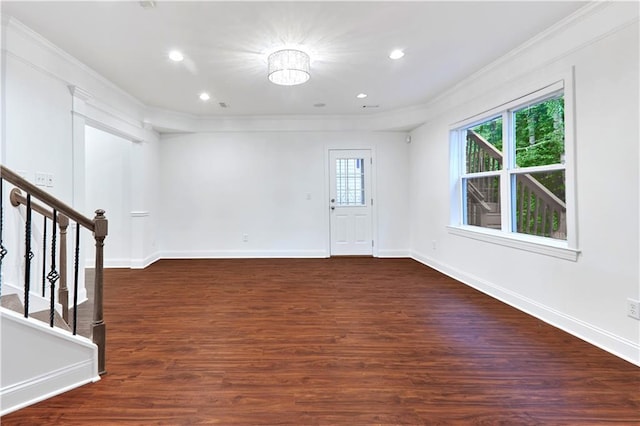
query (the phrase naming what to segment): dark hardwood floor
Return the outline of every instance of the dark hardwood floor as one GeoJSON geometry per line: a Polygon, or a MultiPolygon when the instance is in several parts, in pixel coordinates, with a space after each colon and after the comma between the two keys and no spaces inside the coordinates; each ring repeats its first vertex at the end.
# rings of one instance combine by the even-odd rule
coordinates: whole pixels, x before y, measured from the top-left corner
{"type": "Polygon", "coordinates": [[[144,270],[107,270],[105,280],[105,317],[107,325],[107,374],[99,381],[3,417],[1,425],[190,425],[194,424],[293,425],[453,424],[566,425],[640,424],[640,368],[618,358],[478,292],[416,262],[408,259],[335,258],[327,259],[162,260],[144,270]]]}

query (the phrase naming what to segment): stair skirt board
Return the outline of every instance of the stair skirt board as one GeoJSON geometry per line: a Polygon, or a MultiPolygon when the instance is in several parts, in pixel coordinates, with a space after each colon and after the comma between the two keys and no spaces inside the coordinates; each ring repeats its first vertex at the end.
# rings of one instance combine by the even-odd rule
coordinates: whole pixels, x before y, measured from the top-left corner
{"type": "Polygon", "coordinates": [[[0,358],[2,374],[0,386],[0,416],[4,415],[86,384],[100,380],[98,373],[98,353],[97,346],[87,339],[79,336],[74,336],[67,332],[51,328],[37,320],[26,318],[4,308],[0,308],[0,324],[3,343],[0,346],[0,358]],[[21,341],[19,346],[8,342],[21,341]],[[17,340],[16,335],[20,336],[17,340]]]}

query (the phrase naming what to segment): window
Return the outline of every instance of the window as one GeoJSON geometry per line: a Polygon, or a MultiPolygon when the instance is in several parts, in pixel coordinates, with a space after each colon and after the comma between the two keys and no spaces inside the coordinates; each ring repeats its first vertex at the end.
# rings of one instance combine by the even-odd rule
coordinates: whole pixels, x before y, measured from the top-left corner
{"type": "Polygon", "coordinates": [[[361,158],[336,158],[336,200],[335,202],[337,206],[360,206],[365,205],[364,184],[364,160],[361,158]]]}
{"type": "Polygon", "coordinates": [[[567,212],[574,206],[567,206],[567,147],[565,107],[565,92],[562,85],[557,84],[531,94],[463,123],[452,130],[452,177],[455,175],[452,226],[471,232],[564,248],[575,247],[575,238],[568,242],[567,212]]]}

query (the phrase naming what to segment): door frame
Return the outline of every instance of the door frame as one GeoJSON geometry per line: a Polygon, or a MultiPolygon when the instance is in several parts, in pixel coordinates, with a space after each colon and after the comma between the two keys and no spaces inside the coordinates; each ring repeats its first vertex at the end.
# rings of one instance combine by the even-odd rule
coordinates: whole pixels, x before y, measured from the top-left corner
{"type": "Polygon", "coordinates": [[[331,257],[331,231],[330,188],[330,180],[331,176],[330,169],[330,151],[369,150],[372,162],[370,172],[370,194],[373,201],[371,208],[371,236],[374,242],[372,249],[372,257],[378,257],[378,219],[377,178],[377,161],[375,147],[369,145],[354,143],[347,145],[324,145],[324,198],[323,207],[325,210],[324,220],[325,224],[325,247],[326,257],[331,257]]]}

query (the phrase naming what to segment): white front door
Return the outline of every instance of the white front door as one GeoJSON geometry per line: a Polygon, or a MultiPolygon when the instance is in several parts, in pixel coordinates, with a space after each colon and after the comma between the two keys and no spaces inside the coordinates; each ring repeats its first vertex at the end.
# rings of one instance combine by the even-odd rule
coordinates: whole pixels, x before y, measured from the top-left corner
{"type": "Polygon", "coordinates": [[[370,150],[329,150],[330,170],[330,198],[329,202],[330,214],[331,255],[372,255],[373,250],[372,231],[372,220],[371,169],[372,163],[370,150]]]}

